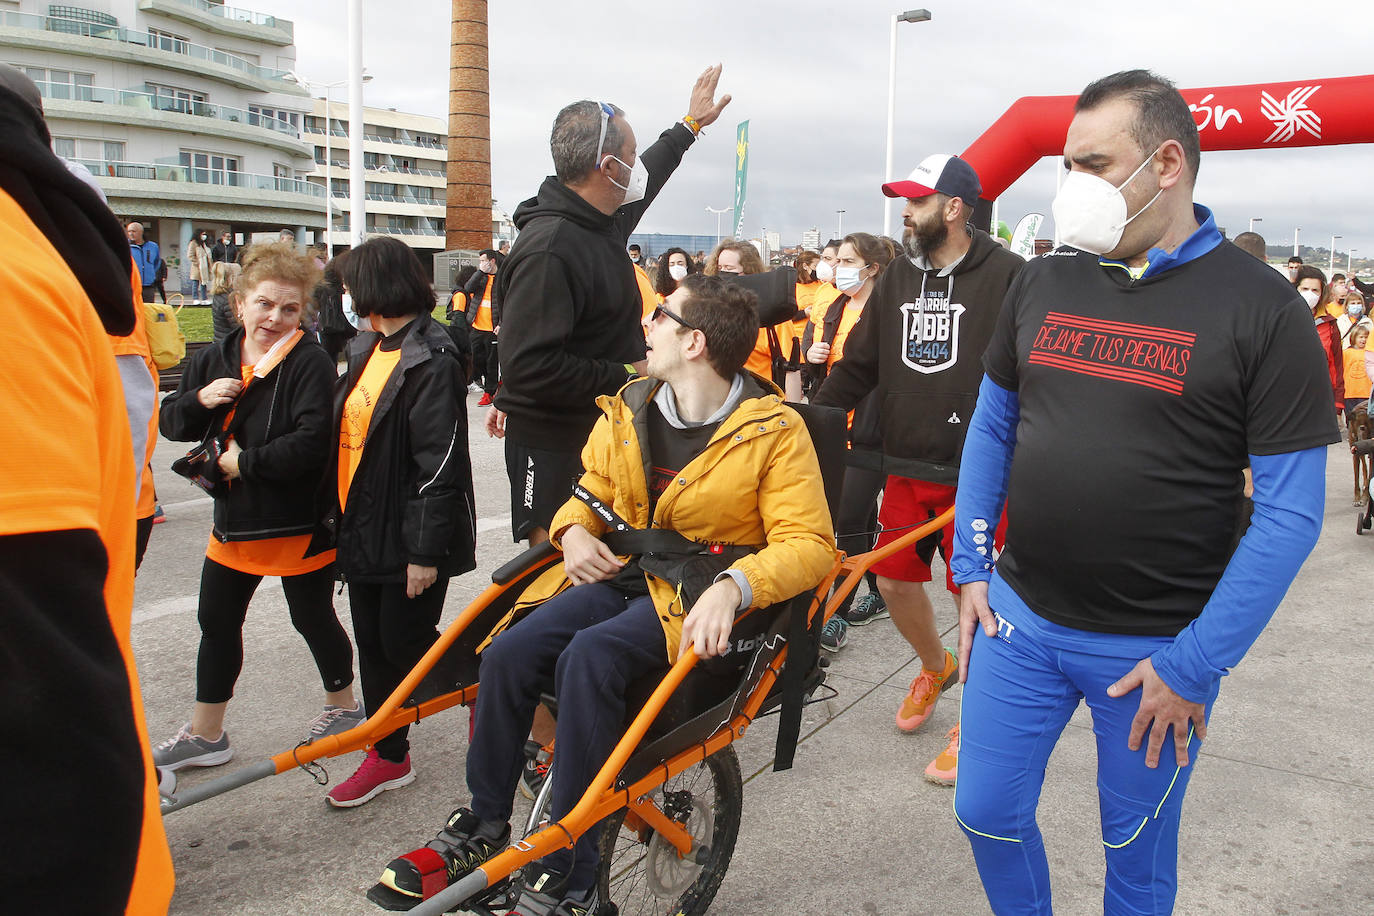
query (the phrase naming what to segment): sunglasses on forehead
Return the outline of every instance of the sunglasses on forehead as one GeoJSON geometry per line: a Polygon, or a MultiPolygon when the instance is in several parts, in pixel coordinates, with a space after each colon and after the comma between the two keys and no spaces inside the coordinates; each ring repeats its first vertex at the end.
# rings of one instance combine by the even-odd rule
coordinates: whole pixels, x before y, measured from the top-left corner
{"type": "Polygon", "coordinates": [[[656,306],[651,315],[651,321],[657,321],[660,316],[666,316],[689,330],[701,330],[684,319],[661,304],[656,306]]]}
{"type": "Polygon", "coordinates": [[[600,117],[600,132],[597,147],[597,163],[599,166],[603,152],[603,148],[608,127],[609,120],[614,116],[614,111],[608,103],[602,102],[598,102],[600,117]]]}

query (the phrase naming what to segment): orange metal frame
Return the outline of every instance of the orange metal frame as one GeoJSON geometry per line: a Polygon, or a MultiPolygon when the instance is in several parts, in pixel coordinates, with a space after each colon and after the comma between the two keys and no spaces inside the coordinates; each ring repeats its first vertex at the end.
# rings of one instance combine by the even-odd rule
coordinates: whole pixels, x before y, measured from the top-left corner
{"type": "MultiPolygon", "coordinates": [[[[629,808],[635,817],[664,837],[685,857],[693,853],[693,840],[681,824],[664,814],[647,796],[653,789],[743,736],[770,692],[785,663],[788,651],[785,646],[767,669],[738,714],[730,722],[700,744],[678,753],[630,786],[616,790],[611,786],[668,700],[697,662],[697,656],[690,652],[675,663],[641,709],[577,805],[562,819],[513,844],[464,880],[424,902],[414,913],[437,912],[505,879],[525,865],[556,850],[571,847],[575,841],[604,818],[622,808],[629,808]]],[[[491,584],[457,617],[383,705],[355,729],[274,755],[269,766],[260,765],[255,776],[226,778],[224,791],[322,759],[363,749],[398,728],[476,698],[479,686],[474,684],[408,708],[402,705],[470,624],[510,586],[491,584]]],[[[953,507],[881,548],[850,557],[841,554],[825,578],[816,587],[807,612],[809,619],[819,612],[827,621],[875,563],[906,548],[953,521],[953,507]],[[822,607],[822,599],[834,585],[836,591],[822,607]]],[[[211,789],[163,810],[170,811],[220,793],[211,789]]],[[[543,567],[558,561],[557,553],[540,561],[543,567]]]]}

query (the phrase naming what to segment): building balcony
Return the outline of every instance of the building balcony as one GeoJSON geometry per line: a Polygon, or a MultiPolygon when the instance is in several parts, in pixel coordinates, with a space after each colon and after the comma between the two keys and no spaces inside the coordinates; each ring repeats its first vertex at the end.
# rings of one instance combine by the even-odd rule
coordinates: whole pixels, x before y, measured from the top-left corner
{"type": "Polygon", "coordinates": [[[294,27],[291,21],[261,13],[225,6],[205,0],[140,0],[139,7],[141,11],[158,13],[217,33],[279,46],[288,46],[294,43],[294,27]]]}
{"type": "Polygon", "coordinates": [[[37,82],[38,87],[45,100],[45,110],[48,118],[108,123],[228,137],[276,148],[294,157],[309,158],[313,151],[309,143],[301,139],[299,131],[288,122],[248,110],[156,95],[139,90],[86,86],[61,83],[37,82]]]}
{"type": "Polygon", "coordinates": [[[153,35],[119,26],[59,17],[4,11],[0,15],[0,46],[21,47],[49,53],[67,53],[181,72],[246,89],[286,94],[306,98],[309,93],[287,78],[287,71],[258,66],[240,57],[195,43],[153,35]]]}
{"type": "Polygon", "coordinates": [[[322,227],[324,223],[324,194],[322,189],[306,181],[265,175],[219,170],[197,169],[169,162],[131,162],[107,160],[75,159],[94,173],[109,199],[111,209],[120,214],[225,221],[257,221],[292,226],[322,227]]]}

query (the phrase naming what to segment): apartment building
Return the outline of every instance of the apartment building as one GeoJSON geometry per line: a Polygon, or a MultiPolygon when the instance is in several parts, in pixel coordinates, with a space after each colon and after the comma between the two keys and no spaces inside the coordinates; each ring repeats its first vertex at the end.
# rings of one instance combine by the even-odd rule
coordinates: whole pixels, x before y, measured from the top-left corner
{"type": "Polygon", "coordinates": [[[159,243],[172,270],[167,292],[178,288],[180,255],[194,230],[232,231],[240,244],[291,227],[304,242],[324,227],[324,188],[305,179],[315,170],[313,142],[301,132],[315,104],[291,73],[296,63],[293,23],[268,14],[226,6],[214,0],[85,0],[80,5],[18,0],[0,0],[0,61],[23,69],[39,85],[56,154],[85,164],[96,176],[117,215],[144,221],[146,235],[159,243]]]}
{"type": "MultiPolygon", "coordinates": [[[[366,235],[387,234],[398,238],[426,258],[444,248],[447,145],[446,123],[442,119],[365,106],[363,111],[366,235]]],[[[350,183],[349,127],[350,109],[346,102],[314,98],[312,112],[303,121],[303,132],[312,145],[316,170],[308,179],[323,194],[327,171],[333,206],[333,245],[336,250],[348,244],[350,183]]]]}

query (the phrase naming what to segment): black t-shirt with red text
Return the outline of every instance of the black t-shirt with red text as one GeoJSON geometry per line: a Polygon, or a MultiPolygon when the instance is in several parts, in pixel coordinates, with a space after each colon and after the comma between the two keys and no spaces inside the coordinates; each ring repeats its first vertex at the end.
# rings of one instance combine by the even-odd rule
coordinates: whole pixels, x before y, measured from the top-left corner
{"type": "Polygon", "coordinates": [[[1248,454],[1271,455],[1325,445],[1338,440],[1325,361],[1308,308],[1284,279],[1226,241],[1209,252],[1156,275],[1134,280],[1120,267],[1102,265],[1096,256],[1063,247],[1029,263],[1012,285],[983,362],[989,379],[1019,396],[1020,417],[1009,485],[1007,546],[998,562],[998,571],[1033,611],[1055,623],[1084,630],[1145,635],[1175,635],[1202,611],[1234,549],[1243,468],[1248,454]]]}

